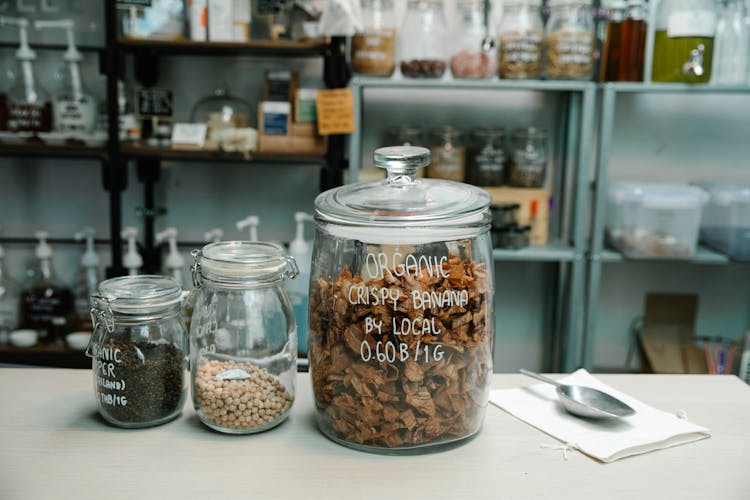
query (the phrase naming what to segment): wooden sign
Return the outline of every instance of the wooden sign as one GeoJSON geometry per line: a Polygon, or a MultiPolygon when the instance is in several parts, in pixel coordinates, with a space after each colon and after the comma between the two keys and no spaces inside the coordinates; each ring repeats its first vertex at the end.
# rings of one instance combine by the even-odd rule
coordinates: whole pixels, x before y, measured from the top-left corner
{"type": "Polygon", "coordinates": [[[173,99],[171,90],[161,89],[142,89],[137,92],[137,112],[140,117],[172,117],[172,105],[173,99]]]}
{"type": "Polygon", "coordinates": [[[353,133],[356,129],[354,115],[353,98],[351,89],[347,88],[323,90],[317,91],[316,102],[316,108],[318,124],[318,133],[321,135],[329,135],[348,134],[353,133]]]}

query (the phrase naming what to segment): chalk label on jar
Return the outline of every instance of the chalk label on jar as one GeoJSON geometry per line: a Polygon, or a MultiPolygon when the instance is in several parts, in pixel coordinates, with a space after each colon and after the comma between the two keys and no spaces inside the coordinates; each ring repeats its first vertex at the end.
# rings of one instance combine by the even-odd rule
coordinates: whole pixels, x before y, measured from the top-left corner
{"type": "Polygon", "coordinates": [[[424,276],[448,278],[449,276],[444,269],[444,265],[448,263],[448,259],[445,255],[441,257],[409,254],[404,255],[398,252],[394,252],[389,255],[384,253],[367,253],[365,260],[365,269],[367,273],[371,278],[399,277],[408,276],[416,278],[424,276]]]}
{"type": "Polygon", "coordinates": [[[586,64],[591,63],[593,47],[591,34],[586,32],[576,33],[563,33],[556,39],[554,52],[558,55],[557,63],[562,65],[567,64],[586,64]]]}
{"type": "Polygon", "coordinates": [[[542,38],[538,35],[514,34],[508,34],[501,37],[501,49],[502,59],[506,62],[527,63],[531,63],[539,61],[541,57],[541,46],[542,38]]]}
{"type": "MultiPolygon", "coordinates": [[[[99,388],[108,391],[124,391],[126,387],[126,383],[124,379],[119,379],[115,370],[116,366],[120,364],[122,360],[122,352],[120,348],[102,347],[99,351],[96,361],[96,383],[99,388]]],[[[98,397],[101,403],[112,406],[126,406],[128,402],[125,396],[120,395],[109,392],[98,392],[98,397]]]]}

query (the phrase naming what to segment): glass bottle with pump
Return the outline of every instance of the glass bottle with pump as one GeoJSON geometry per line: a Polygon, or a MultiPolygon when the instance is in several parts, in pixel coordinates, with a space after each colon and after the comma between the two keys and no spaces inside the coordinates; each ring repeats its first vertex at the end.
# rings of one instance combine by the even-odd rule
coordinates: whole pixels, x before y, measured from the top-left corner
{"type": "Polygon", "coordinates": [[[22,292],[20,312],[22,327],[40,331],[40,337],[48,342],[62,342],[65,335],[71,331],[71,320],[74,310],[74,296],[70,289],[59,281],[54,271],[52,264],[53,252],[47,241],[48,234],[43,231],[38,231],[35,236],[40,240],[36,250],[36,262],[29,274],[29,281],[22,292]]]}
{"type": "Polygon", "coordinates": [[[74,36],[75,22],[69,18],[61,20],[35,21],[34,25],[36,29],[60,28],[66,30],[67,42],[67,49],[64,55],[65,67],[60,73],[62,84],[61,88],[53,97],[54,129],[60,132],[78,134],[87,134],[93,131],[96,123],[97,111],[96,101],[85,89],[81,76],[80,64],[83,59],[75,44],[74,36]]]}
{"type": "Polygon", "coordinates": [[[85,240],[86,248],[81,258],[81,267],[79,275],[76,282],[75,291],[75,300],[76,322],[75,328],[80,331],[93,331],[90,313],[92,306],[92,302],[91,297],[97,294],[100,277],[99,274],[99,258],[94,249],[94,237],[95,233],[93,228],[88,227],[75,234],[76,240],[85,240]]]}
{"type": "Polygon", "coordinates": [[[52,128],[52,106],[48,93],[37,83],[37,79],[34,73],[33,62],[36,58],[35,52],[29,47],[27,33],[29,24],[28,20],[21,18],[0,17],[0,26],[14,25],[19,29],[19,48],[16,53],[19,69],[17,73],[15,86],[8,92],[7,105],[7,129],[12,132],[50,132],[52,128]]]}
{"type": "Polygon", "coordinates": [[[183,271],[185,267],[185,260],[179,252],[177,245],[178,230],[174,227],[170,227],[155,235],[155,240],[157,244],[161,244],[167,242],[169,250],[164,265],[164,274],[173,277],[182,287],[183,283],[183,271]]]}
{"type": "Polygon", "coordinates": [[[308,349],[307,340],[307,321],[312,249],[312,244],[304,239],[304,222],[313,222],[313,216],[303,212],[296,212],[294,216],[296,225],[296,234],[289,246],[289,255],[295,259],[299,269],[299,274],[297,278],[286,283],[286,287],[294,312],[297,325],[298,347],[298,352],[306,354],[308,349]]]}

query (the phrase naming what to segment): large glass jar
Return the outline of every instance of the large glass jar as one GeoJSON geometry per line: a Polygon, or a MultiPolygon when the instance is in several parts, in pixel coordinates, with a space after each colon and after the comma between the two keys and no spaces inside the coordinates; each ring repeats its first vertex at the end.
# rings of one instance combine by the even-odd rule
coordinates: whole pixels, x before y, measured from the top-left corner
{"type": "Polygon", "coordinates": [[[442,0],[409,0],[401,32],[400,51],[400,70],[404,76],[416,78],[439,78],[443,76],[446,67],[448,31],[444,13],[442,0]]]}
{"type": "Polygon", "coordinates": [[[212,243],[194,252],[193,280],[196,290],[190,337],[190,350],[193,405],[201,421],[210,428],[224,433],[241,434],[255,433],[275,427],[286,419],[293,403],[297,348],[296,324],[292,306],[283,285],[284,280],[296,277],[299,271],[293,258],[284,255],[283,247],[273,243],[234,241],[212,243]]]}
{"type": "Polygon", "coordinates": [[[499,77],[507,79],[535,79],[541,77],[542,57],[542,46],[544,31],[543,21],[541,15],[541,0],[503,0],[504,11],[498,31],[499,37],[499,77]]]}
{"type": "Polygon", "coordinates": [[[361,0],[363,23],[363,31],[352,36],[351,47],[351,60],[352,70],[356,73],[375,76],[390,76],[395,68],[395,55],[396,35],[394,10],[392,0],[361,0]]]}
{"type": "Polygon", "coordinates": [[[94,331],[86,352],[93,360],[94,390],[99,413],[108,423],[127,428],[149,427],[167,422],[177,417],[182,411],[186,394],[188,340],[181,314],[182,296],[181,286],[172,278],[162,276],[143,275],[113,278],[102,282],[98,288],[98,295],[92,298],[92,320],[94,331]]]}
{"type": "Polygon", "coordinates": [[[484,0],[460,0],[458,6],[461,17],[459,28],[458,45],[453,49],[450,61],[452,75],[457,78],[473,79],[488,78],[495,74],[495,58],[491,57],[492,45],[487,37],[487,31],[485,21],[487,17],[484,0]]]}
{"type": "Polygon", "coordinates": [[[462,143],[462,136],[461,132],[450,126],[445,126],[434,129],[431,133],[433,146],[431,148],[432,160],[427,170],[427,175],[431,178],[449,180],[459,182],[463,182],[465,178],[466,168],[466,150],[462,143]]]}
{"type": "Polygon", "coordinates": [[[548,21],[545,42],[544,76],[549,79],[568,80],[588,80],[592,78],[594,65],[594,43],[595,35],[592,11],[592,2],[588,0],[550,0],[550,17],[548,21]]]}
{"type": "Polygon", "coordinates": [[[505,165],[506,159],[504,150],[505,130],[501,128],[483,128],[474,130],[471,135],[471,141],[466,153],[468,177],[470,183],[481,186],[499,186],[503,184],[505,179],[505,165]]]}
{"type": "Polygon", "coordinates": [[[387,180],[348,185],[322,193],[316,200],[316,223],[309,312],[310,362],[318,424],[324,435],[341,444],[366,451],[393,453],[436,449],[471,437],[480,430],[487,404],[492,371],[493,325],[493,278],[488,194],[480,188],[447,181],[416,178],[416,171],[430,162],[429,150],[418,147],[379,148],[374,155],[375,165],[387,169],[387,180]]]}
{"type": "Polygon", "coordinates": [[[659,82],[707,83],[711,78],[714,39],[717,21],[716,5],[715,0],[662,0],[658,8],[656,19],[652,73],[652,81],[659,82]]]}
{"type": "Polygon", "coordinates": [[[729,0],[724,2],[719,13],[715,37],[713,83],[721,85],[741,85],[746,84],[748,56],[748,32],[750,28],[745,22],[746,12],[744,0],[729,0]]]}
{"type": "Polygon", "coordinates": [[[548,159],[547,131],[534,127],[515,130],[512,139],[512,152],[508,178],[509,184],[514,187],[533,188],[539,188],[544,186],[546,178],[548,159]]]}

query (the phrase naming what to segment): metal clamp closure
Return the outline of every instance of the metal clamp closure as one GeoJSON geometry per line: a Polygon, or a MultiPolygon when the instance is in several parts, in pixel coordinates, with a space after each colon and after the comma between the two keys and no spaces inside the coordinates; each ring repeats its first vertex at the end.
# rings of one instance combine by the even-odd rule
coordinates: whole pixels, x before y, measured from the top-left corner
{"type": "Polygon", "coordinates": [[[195,289],[199,289],[202,288],[203,281],[202,281],[200,260],[202,256],[201,250],[195,249],[190,252],[194,259],[194,263],[191,267],[192,282],[195,289]]]}
{"type": "Polygon", "coordinates": [[[108,333],[114,332],[115,326],[113,313],[111,307],[111,299],[101,296],[96,295],[91,296],[92,306],[90,313],[92,323],[94,330],[87,347],[85,353],[89,357],[97,357],[100,345],[105,336],[104,330],[108,333]]]}
{"type": "Polygon", "coordinates": [[[284,271],[283,278],[286,279],[293,279],[299,275],[300,271],[295,259],[290,256],[285,256],[287,270],[284,271]]]}

